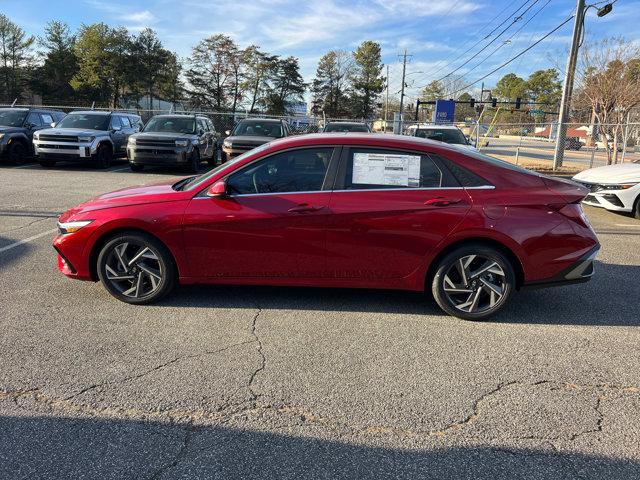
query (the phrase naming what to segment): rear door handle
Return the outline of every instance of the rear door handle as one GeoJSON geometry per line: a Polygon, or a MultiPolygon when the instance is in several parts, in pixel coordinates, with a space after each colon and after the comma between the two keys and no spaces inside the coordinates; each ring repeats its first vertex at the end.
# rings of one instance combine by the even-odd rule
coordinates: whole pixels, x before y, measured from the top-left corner
{"type": "Polygon", "coordinates": [[[435,198],[429,199],[424,202],[424,205],[429,206],[435,206],[440,207],[452,205],[460,203],[463,201],[461,198],[452,198],[439,197],[435,198]]]}
{"type": "Polygon", "coordinates": [[[288,212],[293,213],[308,213],[318,211],[324,208],[324,206],[314,206],[304,203],[303,204],[299,204],[298,206],[288,209],[288,212]]]}

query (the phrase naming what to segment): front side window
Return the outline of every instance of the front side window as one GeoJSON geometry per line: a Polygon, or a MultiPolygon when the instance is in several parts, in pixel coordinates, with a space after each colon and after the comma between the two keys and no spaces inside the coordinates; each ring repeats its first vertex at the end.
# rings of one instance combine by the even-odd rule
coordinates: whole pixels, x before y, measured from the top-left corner
{"type": "Polygon", "coordinates": [[[226,183],[230,194],[252,194],[321,191],[333,151],[333,147],[323,147],[292,150],[278,153],[253,163],[240,171],[231,175],[226,183]]]}
{"type": "Polygon", "coordinates": [[[283,131],[282,124],[271,121],[258,121],[251,120],[247,121],[241,121],[234,129],[232,136],[263,136],[277,138],[283,137],[283,131]]]}
{"type": "Polygon", "coordinates": [[[77,128],[82,129],[103,130],[103,131],[108,129],[109,121],[110,117],[108,115],[94,114],[69,114],[56,126],[60,128],[77,128]]]}
{"type": "Polygon", "coordinates": [[[432,158],[425,154],[391,150],[350,148],[348,152],[345,166],[341,170],[344,176],[343,188],[348,190],[369,189],[427,188],[455,187],[459,186],[451,174],[439,166],[432,158]]]}
{"type": "Polygon", "coordinates": [[[7,126],[18,127],[22,126],[24,121],[27,114],[27,110],[25,110],[0,109],[0,126],[7,126]]]}
{"type": "Polygon", "coordinates": [[[28,116],[27,119],[27,123],[36,127],[42,126],[42,122],[39,114],[35,112],[31,112],[28,116]]]}
{"type": "Polygon", "coordinates": [[[121,121],[123,127],[128,128],[129,128],[132,126],[128,117],[120,117],[120,121],[121,121]]]}

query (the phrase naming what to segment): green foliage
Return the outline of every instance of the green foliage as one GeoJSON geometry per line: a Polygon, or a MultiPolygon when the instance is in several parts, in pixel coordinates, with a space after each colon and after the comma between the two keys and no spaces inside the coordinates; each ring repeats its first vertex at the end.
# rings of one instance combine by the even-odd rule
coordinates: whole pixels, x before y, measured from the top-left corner
{"type": "Polygon", "coordinates": [[[347,52],[339,50],[331,50],[320,59],[311,88],[312,94],[312,113],[317,114],[323,113],[327,118],[338,118],[350,116],[351,112],[350,92],[351,86],[348,80],[352,77],[353,67],[352,56],[347,52]]]}
{"type": "Polygon", "coordinates": [[[265,109],[266,113],[274,115],[284,115],[290,113],[291,106],[292,104],[303,100],[303,96],[306,89],[306,85],[300,73],[298,59],[294,57],[288,57],[283,59],[275,58],[271,63],[265,97],[260,101],[265,109]]]}
{"type": "Polygon", "coordinates": [[[31,36],[27,36],[23,29],[14,23],[7,17],[3,14],[0,14],[0,86],[1,92],[0,97],[4,97],[4,101],[11,101],[15,98],[19,98],[25,90],[29,79],[29,72],[31,64],[32,47],[36,39],[31,36]]]}
{"type": "Polygon", "coordinates": [[[352,92],[352,115],[356,117],[368,119],[372,117],[374,112],[376,100],[385,88],[385,79],[382,75],[381,48],[378,43],[371,41],[363,41],[353,54],[353,58],[355,63],[351,74],[352,92]]]}
{"type": "Polygon", "coordinates": [[[496,86],[492,91],[493,96],[504,101],[514,101],[518,98],[525,99],[527,91],[527,81],[513,73],[505,74],[497,83],[496,86]]]}
{"type": "Polygon", "coordinates": [[[526,94],[530,101],[547,103],[554,106],[560,102],[562,91],[562,85],[559,79],[559,75],[556,69],[553,68],[545,70],[539,70],[531,74],[526,81],[526,94]]]}

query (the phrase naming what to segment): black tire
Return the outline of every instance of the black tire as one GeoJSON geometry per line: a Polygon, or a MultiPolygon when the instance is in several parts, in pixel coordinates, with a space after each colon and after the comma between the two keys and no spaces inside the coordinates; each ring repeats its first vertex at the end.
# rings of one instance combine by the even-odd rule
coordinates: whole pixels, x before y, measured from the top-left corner
{"type": "Polygon", "coordinates": [[[95,158],[95,164],[98,168],[103,169],[110,168],[113,156],[112,150],[110,146],[106,144],[101,144],[98,148],[95,158]]]}
{"type": "Polygon", "coordinates": [[[144,165],[142,164],[129,163],[131,171],[136,172],[140,172],[144,170],[144,165]]]}
{"type": "Polygon", "coordinates": [[[196,173],[199,171],[201,160],[200,153],[198,149],[194,148],[191,155],[189,163],[187,167],[187,170],[191,173],[196,173]]]}
{"type": "Polygon", "coordinates": [[[50,160],[42,159],[38,161],[40,165],[45,168],[50,168],[55,166],[56,165],[56,161],[54,160],[50,160]]]}
{"type": "Polygon", "coordinates": [[[504,307],[515,288],[515,273],[512,265],[508,258],[497,249],[478,243],[473,243],[458,248],[443,257],[437,264],[431,284],[432,294],[438,305],[447,313],[453,316],[467,320],[484,320],[494,315],[504,307]],[[478,275],[476,275],[493,262],[497,265],[478,275]],[[463,268],[467,261],[471,262],[463,268]]]}
{"type": "Polygon", "coordinates": [[[97,260],[97,272],[100,280],[107,291],[118,300],[132,304],[148,304],[156,301],[167,295],[175,286],[177,279],[177,271],[173,258],[167,248],[155,238],[143,233],[133,232],[129,233],[125,232],[112,238],[102,247],[97,260]],[[145,248],[154,259],[141,257],[132,267],[129,263],[145,248]],[[130,270],[126,270],[118,258],[116,247],[122,254],[123,260],[130,270]],[[159,273],[159,278],[155,278],[149,271],[159,273]],[[122,280],[115,278],[133,277],[122,280]],[[126,245],[124,252],[122,252],[122,245],[126,245]],[[150,291],[144,293],[145,288],[150,291]]]}
{"type": "Polygon", "coordinates": [[[634,208],[632,213],[634,217],[635,218],[640,220],[640,194],[636,199],[635,201],[634,208]]]}
{"type": "Polygon", "coordinates": [[[227,162],[228,160],[229,159],[227,154],[223,151],[221,151],[220,154],[220,160],[221,164],[223,164],[227,162]]]}
{"type": "Polygon", "coordinates": [[[16,141],[14,140],[9,149],[7,155],[9,161],[14,164],[21,165],[26,163],[28,151],[26,146],[20,141],[16,141]]]}

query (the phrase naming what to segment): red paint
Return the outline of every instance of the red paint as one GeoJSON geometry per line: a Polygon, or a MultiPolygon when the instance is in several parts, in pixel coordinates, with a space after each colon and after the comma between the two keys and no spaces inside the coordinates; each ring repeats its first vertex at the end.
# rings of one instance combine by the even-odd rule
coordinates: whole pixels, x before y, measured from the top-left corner
{"type": "Polygon", "coordinates": [[[115,231],[131,229],[146,231],[163,241],[175,258],[181,283],[215,283],[365,287],[423,290],[430,263],[444,249],[457,242],[480,239],[497,242],[513,253],[521,267],[525,283],[551,279],[597,245],[597,237],[583,218],[578,202],[587,191],[576,185],[480,161],[453,147],[413,137],[350,134],[346,135],[306,135],[274,141],[270,146],[222,169],[193,190],[175,191],[170,187],[176,180],[125,189],[102,195],[63,214],[60,221],[93,219],[92,223],[75,233],[56,237],[54,244],[75,269],[75,273],[60,261],[59,268],[66,275],[84,280],[95,279],[90,265],[101,242],[115,231]],[[284,149],[319,145],[380,147],[431,153],[444,157],[481,176],[496,187],[491,189],[470,188],[325,191],[318,192],[230,196],[224,190],[224,178],[231,172],[256,159],[284,149]],[[214,197],[204,195],[210,187],[214,197]]]}

